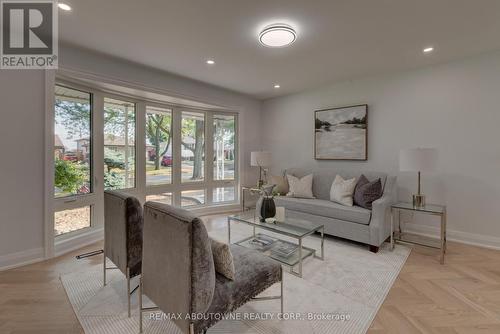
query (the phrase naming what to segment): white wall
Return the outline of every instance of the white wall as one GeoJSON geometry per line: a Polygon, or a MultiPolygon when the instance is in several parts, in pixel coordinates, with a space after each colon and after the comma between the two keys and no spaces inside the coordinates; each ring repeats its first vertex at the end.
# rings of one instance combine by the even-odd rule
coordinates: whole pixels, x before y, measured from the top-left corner
{"type": "MultiPolygon", "coordinates": [[[[45,77],[43,71],[25,70],[0,70],[0,96],[2,115],[0,126],[0,144],[2,159],[0,166],[0,256],[0,269],[40,259],[43,255],[44,245],[44,149],[45,77]]],[[[242,183],[254,183],[257,178],[257,171],[249,167],[250,150],[260,149],[260,138],[259,131],[261,102],[247,96],[196,81],[152,69],[114,58],[64,45],[60,47],[59,64],[63,67],[134,83],[171,92],[179,96],[190,97],[208,103],[233,107],[239,111],[242,183]]]]}
{"type": "Polygon", "coordinates": [[[1,154],[0,175],[0,267],[8,266],[18,263],[41,258],[43,254],[44,226],[43,222],[44,210],[43,202],[44,190],[44,115],[45,95],[44,91],[45,79],[44,72],[37,70],[0,70],[0,91],[1,113],[2,118],[0,122],[0,150],[1,154]]]}
{"type": "Polygon", "coordinates": [[[423,175],[423,191],[427,196],[427,202],[447,203],[449,239],[500,247],[500,51],[471,59],[409,72],[356,80],[320,88],[297,94],[265,101],[263,105],[263,146],[272,151],[275,171],[289,167],[302,167],[386,171],[399,177],[400,199],[408,200],[415,189],[416,178],[414,174],[398,173],[399,149],[411,147],[437,147],[440,155],[439,171],[431,175],[423,175]],[[314,161],[313,156],[313,110],[329,107],[362,104],[369,104],[368,125],[368,162],[314,161]]]}

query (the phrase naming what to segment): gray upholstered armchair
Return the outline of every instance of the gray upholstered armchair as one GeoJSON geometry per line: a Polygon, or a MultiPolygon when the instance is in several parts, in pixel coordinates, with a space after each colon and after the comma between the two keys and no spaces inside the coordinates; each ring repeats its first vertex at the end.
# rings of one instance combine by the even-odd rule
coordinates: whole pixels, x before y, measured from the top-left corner
{"type": "Polygon", "coordinates": [[[105,221],[104,234],[104,259],[103,263],[104,285],[106,285],[106,271],[110,269],[119,269],[124,273],[127,279],[127,285],[128,315],[130,318],[130,282],[131,278],[141,274],[142,250],[143,212],[140,202],[134,197],[125,193],[117,191],[105,191],[104,196],[105,221]],[[117,267],[108,268],[105,261],[108,257],[117,267]]]}
{"type": "Polygon", "coordinates": [[[155,202],[147,202],[144,207],[144,232],[143,271],[141,276],[139,297],[140,313],[140,332],[142,332],[142,325],[143,312],[160,310],[167,314],[184,315],[179,319],[173,320],[183,333],[197,334],[204,332],[222,318],[209,314],[225,314],[233,311],[255,297],[273,284],[281,282],[281,295],[274,297],[261,297],[260,300],[281,299],[281,312],[283,312],[283,290],[282,269],[280,264],[258,252],[235,245],[230,246],[235,268],[235,280],[230,280],[215,272],[210,240],[203,222],[186,210],[155,202]],[[158,307],[143,308],[142,294],[148,297],[158,307]],[[198,320],[185,317],[192,314],[205,315],[198,320]]]}

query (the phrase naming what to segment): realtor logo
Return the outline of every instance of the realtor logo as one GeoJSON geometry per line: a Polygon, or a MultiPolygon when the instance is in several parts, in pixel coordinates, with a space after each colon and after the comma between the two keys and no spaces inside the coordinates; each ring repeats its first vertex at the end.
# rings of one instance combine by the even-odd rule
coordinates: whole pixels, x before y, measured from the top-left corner
{"type": "Polygon", "coordinates": [[[37,1],[1,0],[1,12],[0,16],[2,20],[1,43],[1,57],[0,68],[5,69],[50,69],[57,68],[58,63],[58,59],[57,55],[58,51],[57,3],[54,1],[37,1]]]}

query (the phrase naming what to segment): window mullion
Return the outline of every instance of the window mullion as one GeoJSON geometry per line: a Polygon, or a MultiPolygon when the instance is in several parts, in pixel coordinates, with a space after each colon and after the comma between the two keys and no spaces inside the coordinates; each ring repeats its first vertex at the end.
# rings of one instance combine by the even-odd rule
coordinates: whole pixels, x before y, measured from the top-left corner
{"type": "Polygon", "coordinates": [[[173,205],[180,206],[181,202],[181,167],[182,169],[181,160],[181,134],[182,118],[181,111],[177,108],[172,108],[172,129],[173,135],[172,140],[173,168],[172,172],[173,200],[173,205]]]}
{"type": "Polygon", "coordinates": [[[205,121],[206,126],[205,127],[206,136],[205,143],[205,171],[206,179],[205,177],[206,199],[206,203],[209,205],[213,203],[213,181],[214,179],[213,170],[214,148],[213,150],[214,142],[213,114],[212,112],[206,112],[205,121]]]}
{"type": "Polygon", "coordinates": [[[104,171],[103,167],[104,163],[104,95],[98,91],[93,93],[92,108],[92,123],[91,144],[93,185],[93,193],[95,196],[95,203],[92,212],[92,227],[104,226],[104,208],[103,204],[104,198],[104,171]]]}
{"type": "Polygon", "coordinates": [[[146,187],[146,136],[145,132],[146,114],[146,104],[143,102],[137,102],[136,105],[136,138],[135,142],[136,156],[136,187],[140,196],[142,201],[146,200],[145,199],[146,187]]]}

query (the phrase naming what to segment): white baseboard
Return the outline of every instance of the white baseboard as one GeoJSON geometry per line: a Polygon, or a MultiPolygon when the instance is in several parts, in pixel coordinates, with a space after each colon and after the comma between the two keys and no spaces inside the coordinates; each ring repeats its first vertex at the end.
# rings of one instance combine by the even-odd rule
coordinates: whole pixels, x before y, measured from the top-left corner
{"type": "Polygon", "coordinates": [[[89,232],[80,233],[72,237],[59,240],[56,239],[55,248],[55,257],[57,257],[86,246],[87,246],[104,239],[104,228],[87,231],[89,232]]]}
{"type": "Polygon", "coordinates": [[[0,271],[2,271],[30,264],[44,260],[44,248],[36,248],[34,249],[29,249],[24,251],[18,252],[13,253],[0,256],[0,271]]]}
{"type": "MultiPolygon", "coordinates": [[[[486,235],[476,234],[453,230],[447,229],[447,240],[465,244],[487,248],[491,249],[500,250],[500,238],[486,235]]],[[[439,238],[440,232],[439,227],[432,226],[414,223],[405,223],[401,226],[403,226],[404,230],[412,233],[424,236],[429,237],[439,238]]]]}

